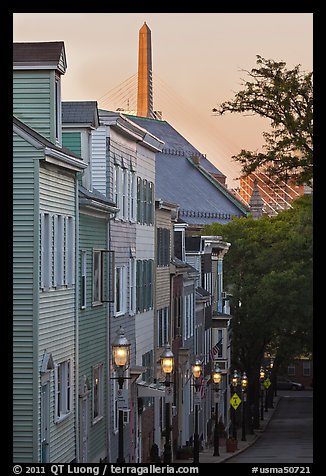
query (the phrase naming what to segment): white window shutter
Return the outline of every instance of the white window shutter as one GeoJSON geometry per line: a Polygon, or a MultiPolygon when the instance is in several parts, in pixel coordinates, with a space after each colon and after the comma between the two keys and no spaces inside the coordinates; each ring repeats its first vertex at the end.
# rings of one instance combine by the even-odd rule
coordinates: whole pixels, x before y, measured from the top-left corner
{"type": "Polygon", "coordinates": [[[54,378],[55,396],[55,402],[54,415],[54,422],[57,422],[58,420],[58,364],[55,364],[54,369],[54,378]]]}
{"type": "Polygon", "coordinates": [[[58,285],[58,276],[59,272],[58,267],[58,245],[59,241],[58,230],[58,215],[53,215],[53,229],[54,233],[53,248],[53,264],[54,268],[53,273],[53,286],[56,288],[58,285]]]}
{"type": "Polygon", "coordinates": [[[44,243],[45,235],[44,230],[45,232],[44,217],[44,213],[41,213],[40,216],[40,267],[40,285],[41,289],[44,289],[44,263],[45,259],[44,250],[44,243]]]}

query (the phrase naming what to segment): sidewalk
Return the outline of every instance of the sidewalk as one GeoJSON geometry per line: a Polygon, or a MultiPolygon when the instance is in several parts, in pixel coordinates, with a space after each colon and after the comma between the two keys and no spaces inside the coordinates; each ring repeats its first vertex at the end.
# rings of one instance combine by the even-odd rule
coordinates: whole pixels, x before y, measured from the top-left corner
{"type": "MultiPolygon", "coordinates": [[[[203,449],[199,454],[199,463],[220,463],[225,461],[246,450],[250,446],[255,443],[264,431],[268,425],[271,418],[276,409],[278,404],[281,397],[277,396],[278,397],[274,397],[274,408],[269,408],[268,412],[264,412],[264,419],[262,422],[260,419],[260,430],[254,430],[254,435],[246,434],[246,441],[241,441],[241,428],[237,431],[238,437],[237,451],[231,452],[226,452],[226,445],[220,445],[219,450],[220,456],[213,456],[214,448],[212,447],[203,449]]],[[[187,460],[175,460],[174,463],[179,464],[192,464],[192,458],[187,460]]]]}

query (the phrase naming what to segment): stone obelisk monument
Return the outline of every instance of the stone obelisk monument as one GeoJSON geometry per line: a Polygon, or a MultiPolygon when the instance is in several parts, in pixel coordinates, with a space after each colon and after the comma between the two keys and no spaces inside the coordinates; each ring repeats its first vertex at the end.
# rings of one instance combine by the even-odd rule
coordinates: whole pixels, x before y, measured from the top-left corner
{"type": "Polygon", "coordinates": [[[153,118],[154,117],[153,106],[152,71],[152,62],[151,39],[151,31],[145,21],[139,32],[139,44],[138,67],[138,84],[137,107],[137,116],[153,118]]]}

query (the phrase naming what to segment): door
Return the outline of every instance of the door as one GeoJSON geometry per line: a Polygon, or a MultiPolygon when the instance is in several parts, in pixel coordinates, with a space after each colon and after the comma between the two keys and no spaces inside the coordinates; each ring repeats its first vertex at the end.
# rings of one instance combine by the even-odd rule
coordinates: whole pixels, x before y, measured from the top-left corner
{"type": "Polygon", "coordinates": [[[50,456],[49,452],[50,444],[50,434],[49,430],[50,422],[50,384],[51,383],[47,382],[41,386],[41,462],[46,463],[50,462],[50,456]]]}
{"type": "Polygon", "coordinates": [[[89,425],[89,394],[85,394],[87,395],[82,396],[81,400],[80,411],[80,462],[84,463],[88,463],[88,447],[89,425]]]}

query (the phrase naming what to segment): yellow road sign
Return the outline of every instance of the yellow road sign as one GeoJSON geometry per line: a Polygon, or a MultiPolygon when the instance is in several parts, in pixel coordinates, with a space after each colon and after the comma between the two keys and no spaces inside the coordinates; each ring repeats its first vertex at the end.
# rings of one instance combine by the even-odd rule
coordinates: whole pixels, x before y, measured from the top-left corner
{"type": "Polygon", "coordinates": [[[234,393],[231,398],[230,400],[230,404],[232,405],[235,410],[237,409],[241,402],[241,400],[239,396],[235,393],[234,393]]]}
{"type": "Polygon", "coordinates": [[[264,382],[264,386],[267,390],[271,384],[271,382],[269,378],[266,378],[264,382]]]}

